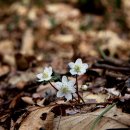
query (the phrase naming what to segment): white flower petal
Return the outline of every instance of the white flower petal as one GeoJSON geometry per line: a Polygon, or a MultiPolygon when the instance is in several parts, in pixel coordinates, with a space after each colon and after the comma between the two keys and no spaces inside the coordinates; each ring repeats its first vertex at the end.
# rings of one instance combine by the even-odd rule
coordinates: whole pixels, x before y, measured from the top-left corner
{"type": "Polygon", "coordinates": [[[38,79],[37,81],[39,82],[43,82],[45,80],[43,79],[38,79]]]}
{"type": "Polygon", "coordinates": [[[75,84],[75,81],[71,80],[68,82],[69,87],[70,85],[72,88],[75,84]]]}
{"type": "Polygon", "coordinates": [[[57,97],[63,97],[65,95],[60,91],[57,92],[57,97]]]}
{"type": "Polygon", "coordinates": [[[74,68],[74,65],[76,65],[72,62],[71,62],[68,64],[70,68],[74,68]]]}
{"type": "Polygon", "coordinates": [[[68,101],[72,99],[72,95],[73,94],[69,93],[65,95],[65,97],[67,100],[68,101]]]}
{"type": "Polygon", "coordinates": [[[75,86],[71,87],[69,87],[69,90],[72,92],[70,93],[75,93],[76,91],[75,86]]]}
{"type": "Polygon", "coordinates": [[[47,81],[51,79],[51,76],[46,77],[48,78],[44,78],[45,81],[47,81]]]}
{"type": "Polygon", "coordinates": [[[44,70],[45,71],[47,72],[48,71],[48,67],[45,67],[44,70]]]}
{"type": "Polygon", "coordinates": [[[78,58],[75,63],[77,65],[82,65],[82,60],[79,58],[78,58]]]}
{"type": "Polygon", "coordinates": [[[43,75],[44,74],[40,73],[35,76],[39,79],[43,79],[43,75]]]}
{"type": "Polygon", "coordinates": [[[58,90],[60,90],[62,86],[62,82],[57,82],[56,81],[55,86],[58,90]]]}
{"type": "Polygon", "coordinates": [[[86,72],[86,69],[82,68],[80,72],[83,74],[86,72]]]}
{"type": "Polygon", "coordinates": [[[52,74],[52,67],[48,67],[48,69],[51,76],[52,74]]]}
{"type": "Polygon", "coordinates": [[[72,75],[76,75],[78,73],[73,69],[71,69],[70,72],[72,75]]]}
{"type": "Polygon", "coordinates": [[[82,75],[86,72],[82,71],[77,73],[79,74],[77,75],[82,75]]]}
{"type": "Polygon", "coordinates": [[[81,66],[85,69],[89,68],[88,67],[88,64],[85,63],[81,66]]]}
{"type": "Polygon", "coordinates": [[[63,76],[62,78],[62,82],[63,84],[67,84],[68,82],[68,80],[66,76],[63,76]]]}

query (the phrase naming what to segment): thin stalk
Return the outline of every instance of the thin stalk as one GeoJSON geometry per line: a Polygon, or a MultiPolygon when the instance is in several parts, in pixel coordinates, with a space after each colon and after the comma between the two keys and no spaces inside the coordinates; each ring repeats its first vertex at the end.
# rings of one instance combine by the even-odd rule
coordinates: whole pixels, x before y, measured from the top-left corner
{"type": "Polygon", "coordinates": [[[78,96],[78,101],[80,104],[80,98],[84,104],[85,102],[81,96],[80,95],[78,91],[78,75],[76,75],[76,92],[78,96]]]}
{"type": "Polygon", "coordinates": [[[59,90],[49,81],[50,85],[57,91],[59,90]]]}

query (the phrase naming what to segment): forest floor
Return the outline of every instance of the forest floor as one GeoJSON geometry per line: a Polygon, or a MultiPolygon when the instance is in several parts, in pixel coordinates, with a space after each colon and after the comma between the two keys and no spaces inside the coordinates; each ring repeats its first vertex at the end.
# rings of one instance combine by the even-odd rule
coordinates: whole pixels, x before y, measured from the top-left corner
{"type": "Polygon", "coordinates": [[[20,2],[15,2],[10,5],[3,5],[0,9],[0,130],[62,130],[92,130],[92,126],[94,126],[94,122],[97,117],[101,118],[99,123],[94,130],[101,130],[119,128],[125,128],[129,129],[130,125],[130,56],[130,38],[129,11],[130,7],[127,0],[122,0],[122,7],[116,7],[111,3],[105,2],[89,5],[75,2],[72,0],[68,2],[50,2],[38,3],[22,1],[20,2]],[[71,79],[75,80],[75,76],[71,76],[68,70],[68,63],[73,62],[79,58],[80,58],[90,66],[84,75],[78,77],[78,81],[79,91],[85,102],[83,104],[82,100],[78,103],[75,101],[65,101],[56,97],[56,92],[48,82],[42,83],[37,82],[36,75],[44,70],[42,69],[47,66],[52,66],[54,72],[53,74],[54,78],[52,84],[59,80],[64,75],[68,76],[71,79]],[[112,105],[114,106],[104,114],[100,114],[107,108],[112,105]]]}

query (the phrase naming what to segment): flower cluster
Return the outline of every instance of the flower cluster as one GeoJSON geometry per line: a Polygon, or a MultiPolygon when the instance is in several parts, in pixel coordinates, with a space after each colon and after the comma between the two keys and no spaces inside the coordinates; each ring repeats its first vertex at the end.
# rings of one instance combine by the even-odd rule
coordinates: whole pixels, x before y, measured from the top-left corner
{"type": "MultiPolygon", "coordinates": [[[[76,92],[76,87],[77,87],[77,91],[78,89],[78,86],[77,86],[75,86],[75,81],[71,80],[68,80],[66,76],[64,76],[63,75],[62,80],[61,82],[56,82],[54,86],[50,83],[54,89],[55,88],[57,91],[57,97],[64,97],[68,100],[66,101],[72,100],[73,96],[76,92]]],[[[73,75],[81,75],[85,73],[88,68],[88,64],[82,62],[82,61],[80,58],[76,60],[74,64],[74,62],[70,62],[68,65],[70,69],[70,73],[73,75]]],[[[39,82],[47,81],[51,82],[50,81],[52,78],[52,67],[45,67],[45,68],[42,73],[37,74],[37,76],[36,76],[39,82]]],[[[78,92],[77,93],[77,95],[79,95],[78,92]]]]}

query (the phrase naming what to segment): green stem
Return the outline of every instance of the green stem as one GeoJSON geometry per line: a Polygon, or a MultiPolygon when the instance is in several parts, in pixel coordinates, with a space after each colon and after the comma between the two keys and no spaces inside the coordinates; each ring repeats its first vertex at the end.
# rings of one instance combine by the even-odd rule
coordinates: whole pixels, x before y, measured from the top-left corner
{"type": "Polygon", "coordinates": [[[103,115],[106,113],[117,104],[117,103],[118,102],[114,103],[106,108],[95,120],[90,129],[90,130],[94,130],[94,129],[99,122],[103,115]]]}

